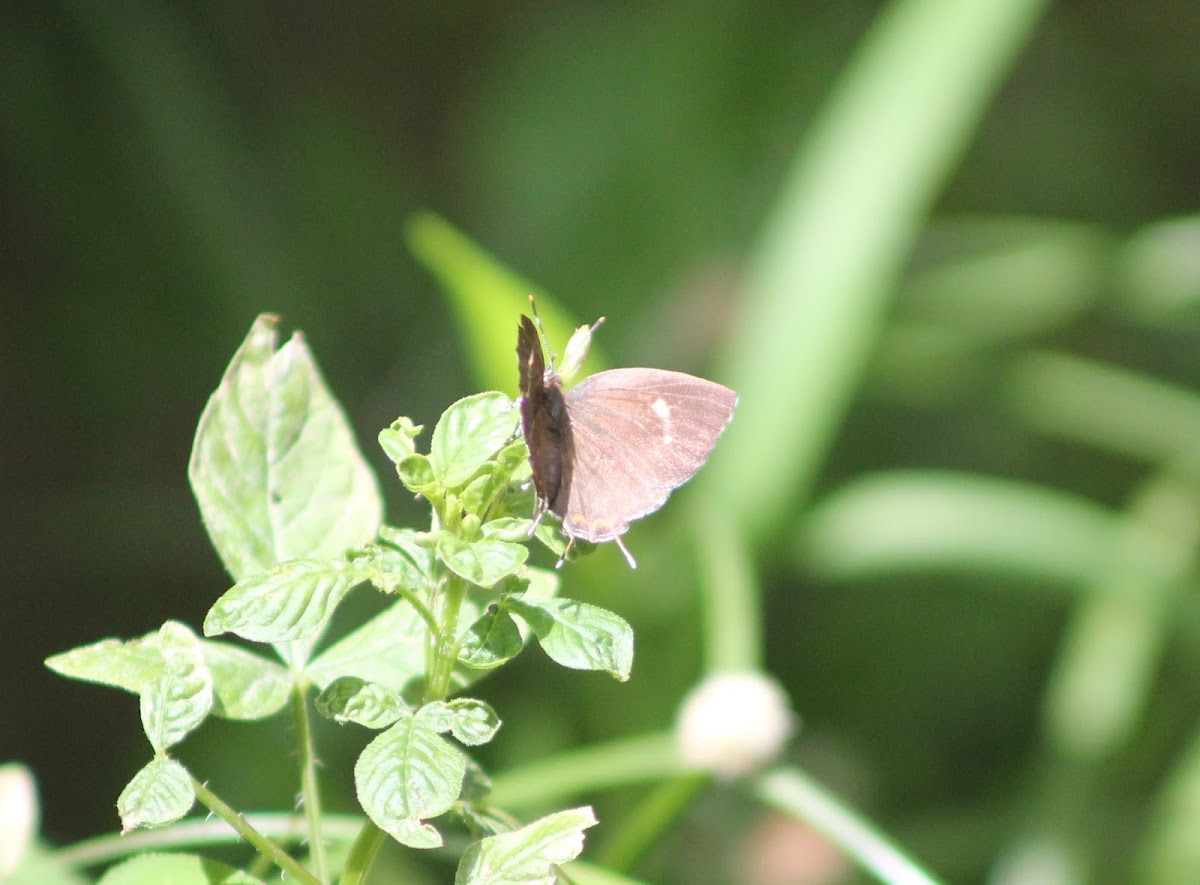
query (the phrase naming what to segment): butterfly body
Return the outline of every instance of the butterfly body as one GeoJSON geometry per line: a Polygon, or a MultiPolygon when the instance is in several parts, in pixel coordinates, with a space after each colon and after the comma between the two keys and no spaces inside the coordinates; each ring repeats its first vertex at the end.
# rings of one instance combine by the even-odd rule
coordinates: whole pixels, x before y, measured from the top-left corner
{"type": "Polygon", "coordinates": [[[522,427],[529,450],[540,518],[548,510],[559,517],[570,543],[579,538],[594,543],[616,541],[632,566],[634,562],[620,539],[632,521],[660,509],[672,491],[698,472],[730,418],[738,396],[722,385],[683,373],[645,368],[623,368],[596,373],[565,392],[554,367],[547,368],[539,336],[533,322],[523,315],[518,333],[522,427]]]}

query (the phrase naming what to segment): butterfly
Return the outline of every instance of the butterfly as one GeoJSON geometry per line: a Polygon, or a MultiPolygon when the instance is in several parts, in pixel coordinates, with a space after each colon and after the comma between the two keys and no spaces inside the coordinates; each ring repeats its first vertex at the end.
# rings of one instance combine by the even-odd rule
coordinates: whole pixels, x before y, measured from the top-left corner
{"type": "Polygon", "coordinates": [[[541,324],[522,314],[518,329],[517,350],[520,374],[520,412],[537,498],[534,528],[549,510],[560,518],[569,544],[556,565],[561,566],[578,538],[595,544],[614,540],[632,569],[637,565],[621,538],[633,521],[659,510],[672,492],[699,471],[731,417],[738,398],[733,390],[710,381],[679,372],[646,368],[624,368],[598,372],[564,391],[562,378],[581,364],[592,334],[604,319],[577,331],[568,345],[562,375],[544,358],[541,324]]]}

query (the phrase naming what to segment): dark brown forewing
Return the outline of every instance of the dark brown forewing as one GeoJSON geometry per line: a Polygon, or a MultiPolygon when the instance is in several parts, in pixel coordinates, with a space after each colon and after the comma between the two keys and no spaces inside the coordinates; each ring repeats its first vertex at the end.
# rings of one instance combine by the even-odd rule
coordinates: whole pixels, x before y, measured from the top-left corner
{"type": "Polygon", "coordinates": [[[543,389],[545,364],[540,340],[533,322],[526,316],[522,315],[518,330],[518,339],[517,350],[519,365],[520,393],[523,398],[535,397],[543,389]]]}
{"type": "Polygon", "coordinates": [[[575,448],[567,503],[560,513],[567,533],[595,542],[609,540],[625,532],[630,521],[653,512],[663,505],[672,490],[694,475],[706,460],[716,440],[730,420],[738,396],[724,386],[686,374],[655,369],[629,368],[597,373],[564,394],[575,448]]]}
{"type": "Polygon", "coordinates": [[[520,406],[523,434],[530,452],[530,462],[540,513],[561,496],[564,479],[564,464],[569,469],[571,448],[562,394],[557,385],[547,389],[544,376],[545,363],[540,340],[533,322],[523,315],[519,326],[517,347],[521,395],[520,406]]]}

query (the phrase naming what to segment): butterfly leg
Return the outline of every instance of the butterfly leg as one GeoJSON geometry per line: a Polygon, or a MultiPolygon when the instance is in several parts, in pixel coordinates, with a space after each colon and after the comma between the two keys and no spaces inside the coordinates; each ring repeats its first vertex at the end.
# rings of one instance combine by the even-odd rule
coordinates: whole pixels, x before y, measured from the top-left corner
{"type": "Polygon", "coordinates": [[[555,569],[561,569],[569,554],[573,546],[575,540],[574,536],[568,534],[568,543],[563,553],[555,564],[555,569]]]}

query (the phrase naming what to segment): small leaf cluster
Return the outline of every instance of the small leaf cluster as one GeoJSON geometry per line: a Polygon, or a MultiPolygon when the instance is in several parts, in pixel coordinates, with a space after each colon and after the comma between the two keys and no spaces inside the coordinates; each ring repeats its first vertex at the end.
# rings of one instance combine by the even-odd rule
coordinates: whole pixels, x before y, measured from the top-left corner
{"type": "MultiPolygon", "coordinates": [[[[616,614],[557,596],[558,574],[526,564],[532,536],[560,555],[564,544],[554,525],[534,526],[528,459],[513,402],[498,392],[471,395],[447,408],[432,432],[428,453],[416,448],[422,428],[399,417],[378,438],[404,486],[430,504],[431,520],[426,530],[385,526],[378,486],[300,335],[277,348],[275,317],[257,320],[203,412],[188,474],[213,545],[235,582],[207,611],[202,636],[175,620],[132,641],[108,639],[52,657],[47,665],[64,675],[136,693],[153,758],[130,780],[117,802],[123,830],[167,825],[186,815],[199,798],[287,873],[303,881],[328,881],[318,814],[309,818],[310,870],[266,841],[195,778],[171,751],[211,715],[234,720],[264,719],[291,707],[301,735],[312,734],[305,717],[312,713],[374,731],[353,768],[356,793],[369,823],[404,845],[422,850],[444,845],[443,824],[456,817],[476,836],[460,860],[458,883],[544,881],[582,850],[583,830],[596,822],[589,808],[564,811],[519,829],[487,801],[487,778],[468,751],[495,738],[502,721],[490,704],[461,692],[521,652],[532,636],[551,659],[566,667],[604,671],[626,680],[632,667],[632,631],[616,614]],[[341,600],[362,585],[393,599],[386,608],[333,642],[323,640],[341,600]],[[224,633],[271,647],[267,655],[211,638],[224,633]]],[[[317,808],[314,750],[300,742],[301,782],[306,808],[317,808]]],[[[346,867],[369,865],[369,858],[351,856],[346,867]]]]}

